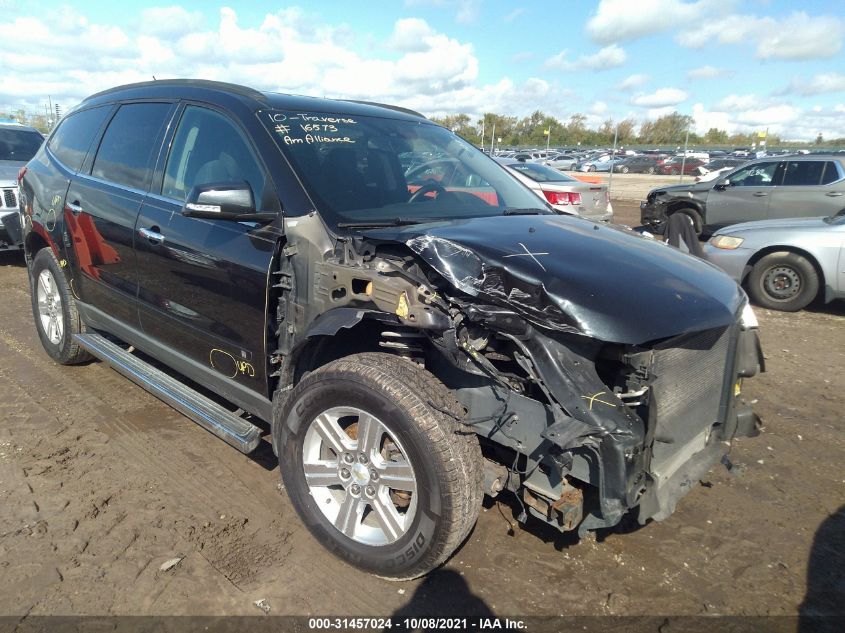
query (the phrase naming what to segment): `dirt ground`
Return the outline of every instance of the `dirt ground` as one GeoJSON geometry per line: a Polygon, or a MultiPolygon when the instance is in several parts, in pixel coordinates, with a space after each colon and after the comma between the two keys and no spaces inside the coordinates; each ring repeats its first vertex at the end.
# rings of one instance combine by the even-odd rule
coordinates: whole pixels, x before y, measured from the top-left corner
{"type": "MultiPolygon", "coordinates": [[[[845,603],[845,420],[845,302],[792,314],[757,310],[769,372],[746,383],[745,392],[766,424],[761,436],[737,441],[730,456],[732,471],[719,464],[682,501],[672,518],[628,533],[612,532],[582,542],[533,522],[524,528],[515,524],[511,506],[488,502],[467,542],[443,568],[422,581],[394,583],[364,575],[329,556],[299,522],[282,489],[271,449],[266,443],[254,456],[242,455],[99,362],[76,367],[59,367],[43,353],[33,326],[25,269],[19,256],[0,255],[0,615],[95,614],[262,614],[253,602],[263,599],[273,614],[353,614],[357,615],[493,613],[497,615],[690,614],[796,615],[809,590],[815,600],[826,590],[840,611],[845,603]],[[180,561],[165,572],[161,566],[172,558],[180,561]]],[[[617,219],[636,225],[637,206],[618,203],[617,219]]]]}

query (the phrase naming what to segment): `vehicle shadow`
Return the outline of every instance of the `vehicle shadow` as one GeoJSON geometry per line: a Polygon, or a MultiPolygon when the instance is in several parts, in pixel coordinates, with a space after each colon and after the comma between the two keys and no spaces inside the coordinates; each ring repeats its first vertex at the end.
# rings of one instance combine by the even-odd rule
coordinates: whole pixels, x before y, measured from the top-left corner
{"type": "Polygon", "coordinates": [[[408,602],[391,615],[393,625],[391,630],[406,631],[419,629],[405,622],[406,618],[491,618],[496,617],[485,601],[472,592],[463,576],[457,572],[449,569],[440,568],[428,574],[418,586],[408,602]]]}
{"type": "Polygon", "coordinates": [[[836,300],[824,305],[821,301],[816,301],[805,309],[805,311],[816,314],[822,314],[834,316],[845,316],[845,300],[836,300]]]}
{"type": "Polygon", "coordinates": [[[845,630],[845,504],[823,521],[815,535],[808,562],[806,595],[799,609],[799,633],[822,633],[845,630]]]}

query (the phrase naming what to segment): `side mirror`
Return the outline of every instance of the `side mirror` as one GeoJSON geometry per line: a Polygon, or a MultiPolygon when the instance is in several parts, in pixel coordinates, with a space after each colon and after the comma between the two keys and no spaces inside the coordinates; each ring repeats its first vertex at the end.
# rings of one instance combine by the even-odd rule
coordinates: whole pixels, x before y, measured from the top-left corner
{"type": "Polygon", "coordinates": [[[276,217],[276,213],[256,213],[254,198],[250,185],[244,181],[236,182],[212,183],[198,185],[192,188],[182,209],[182,216],[212,219],[218,219],[236,221],[270,221],[276,217]]]}
{"type": "Polygon", "coordinates": [[[729,179],[726,179],[716,184],[714,188],[715,189],[719,191],[725,191],[730,185],[731,187],[731,183],[729,179]]]}

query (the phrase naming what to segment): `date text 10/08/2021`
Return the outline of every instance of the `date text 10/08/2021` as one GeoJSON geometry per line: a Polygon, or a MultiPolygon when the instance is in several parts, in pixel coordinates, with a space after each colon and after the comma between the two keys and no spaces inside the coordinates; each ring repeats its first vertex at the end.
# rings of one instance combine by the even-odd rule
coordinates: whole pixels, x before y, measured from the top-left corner
{"type": "Polygon", "coordinates": [[[481,631],[490,630],[526,630],[527,626],[523,620],[516,619],[489,617],[463,618],[412,617],[408,618],[376,618],[353,617],[349,618],[309,618],[307,627],[311,630],[387,630],[395,627],[404,630],[477,630],[481,631]]]}

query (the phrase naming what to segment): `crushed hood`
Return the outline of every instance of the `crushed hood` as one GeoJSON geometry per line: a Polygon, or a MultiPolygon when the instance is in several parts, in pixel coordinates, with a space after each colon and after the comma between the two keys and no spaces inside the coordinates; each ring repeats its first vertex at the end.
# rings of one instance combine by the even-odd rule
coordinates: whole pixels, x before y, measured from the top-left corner
{"type": "Polygon", "coordinates": [[[733,324],[745,295],[735,282],[715,266],[635,233],[575,217],[542,215],[534,216],[497,216],[366,232],[369,238],[402,241],[456,288],[487,303],[508,307],[538,326],[562,331],[575,332],[609,342],[639,344],[679,334],[733,324]]]}

